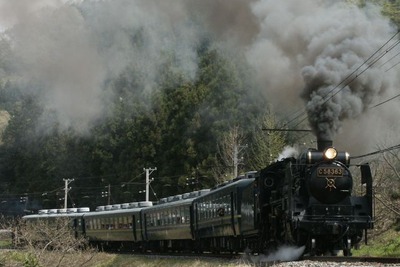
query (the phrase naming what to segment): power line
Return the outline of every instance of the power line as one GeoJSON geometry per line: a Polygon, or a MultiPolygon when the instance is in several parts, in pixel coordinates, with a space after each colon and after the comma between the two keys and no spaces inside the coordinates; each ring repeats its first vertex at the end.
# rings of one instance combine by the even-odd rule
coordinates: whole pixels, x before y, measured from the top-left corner
{"type": "Polygon", "coordinates": [[[386,152],[393,150],[400,149],[400,144],[397,145],[383,149],[377,151],[362,155],[356,156],[352,156],[351,159],[356,159],[365,157],[374,155],[386,152]]]}
{"type": "Polygon", "coordinates": [[[399,94],[395,96],[382,102],[375,105],[371,107],[368,108],[371,109],[377,107],[386,103],[400,96],[400,94],[399,94]]]}
{"type": "Polygon", "coordinates": [[[395,67],[400,64],[400,62],[397,63],[388,69],[384,71],[387,72],[395,67]]]}
{"type": "Polygon", "coordinates": [[[292,131],[297,132],[310,132],[313,130],[307,129],[285,129],[269,128],[262,128],[263,131],[281,131],[294,132],[292,131]]]}
{"type": "MultiPolygon", "coordinates": [[[[393,56],[389,59],[379,66],[379,68],[381,68],[389,62],[399,55],[400,55],[400,52],[399,52],[393,56]]],[[[389,70],[384,71],[386,72],[389,70]]]]}
{"type": "Polygon", "coordinates": [[[372,55],[366,60],[340,83],[332,89],[326,94],[328,95],[334,91],[341,84],[348,79],[349,79],[351,80],[350,81],[343,85],[338,91],[334,93],[323,102],[322,105],[326,104],[326,103],[345,88],[361,75],[370,68],[374,65],[390,51],[395,47],[400,44],[400,40],[397,41],[379,55],[377,57],[373,58],[377,53],[397,35],[400,31],[399,31],[395,34],[383,45],[372,55]],[[368,66],[359,73],[355,75],[352,79],[350,79],[358,70],[367,63],[368,63],[368,66]],[[371,62],[367,62],[371,60],[371,62]]]}

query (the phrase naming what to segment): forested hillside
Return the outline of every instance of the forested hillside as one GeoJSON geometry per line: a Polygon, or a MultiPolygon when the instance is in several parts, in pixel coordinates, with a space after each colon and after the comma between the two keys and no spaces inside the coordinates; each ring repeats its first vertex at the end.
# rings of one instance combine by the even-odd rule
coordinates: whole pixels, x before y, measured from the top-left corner
{"type": "MultiPolygon", "coordinates": [[[[239,173],[259,168],[278,157],[284,146],[298,143],[297,137],[313,140],[311,135],[279,132],[267,133],[261,128],[288,127],[285,115],[296,110],[284,110],[278,114],[272,106],[281,103],[266,93],[276,83],[286,83],[268,78],[267,83],[260,83],[255,66],[250,64],[243,53],[237,53],[237,46],[245,46],[257,37],[257,33],[246,32],[239,36],[234,34],[244,23],[255,32],[259,32],[256,19],[250,20],[244,15],[227,19],[226,28],[207,28],[212,21],[200,20],[192,8],[201,13],[203,5],[191,7],[192,13],[161,20],[165,14],[176,12],[166,5],[161,8],[149,7],[153,11],[164,13],[146,14],[136,13],[118,14],[120,21],[101,14],[112,7],[104,8],[100,2],[84,1],[72,11],[60,7],[56,13],[46,10],[47,22],[35,16],[3,33],[0,42],[0,130],[2,134],[0,149],[0,207],[2,211],[62,207],[64,202],[64,179],[74,179],[70,186],[68,206],[93,206],[144,200],[145,179],[144,168],[158,168],[152,175],[151,200],[196,189],[210,187],[221,181],[233,178],[234,168],[233,160],[235,147],[239,152],[239,173]],[[181,19],[182,27],[173,27],[173,36],[163,35],[164,21],[181,19]],[[159,19],[141,24],[134,24],[142,17],[153,16],[159,19]],[[235,39],[235,45],[230,45],[222,36],[235,39]],[[68,19],[77,16],[76,25],[70,25],[68,19]],[[35,31],[28,31],[30,23],[35,25],[35,31]],[[68,53],[79,49],[83,48],[79,54],[68,53]]],[[[370,2],[377,2],[383,6],[382,13],[399,25],[400,1],[349,1],[362,6],[370,2]]],[[[295,127],[308,127],[307,121],[303,121],[295,127]]]]}
{"type": "MultiPolygon", "coordinates": [[[[8,126],[4,131],[1,152],[1,190],[4,196],[21,195],[27,194],[30,199],[49,200],[49,205],[58,206],[63,202],[56,199],[63,197],[63,179],[76,179],[71,185],[71,200],[77,205],[91,205],[94,201],[98,204],[106,204],[108,198],[102,199],[102,193],[111,186],[111,202],[144,201],[144,195],[138,192],[144,190],[144,177],[143,168],[157,167],[152,188],[159,197],[188,191],[194,188],[186,185],[186,178],[196,177],[195,187],[207,187],[215,184],[214,169],[222,163],[217,160],[217,146],[223,136],[235,126],[239,125],[248,144],[254,131],[260,131],[259,123],[265,111],[266,103],[262,98],[250,94],[251,78],[244,65],[233,62],[216,49],[209,48],[205,43],[198,51],[200,61],[198,75],[194,80],[188,81],[179,73],[173,73],[172,67],[167,64],[160,66],[156,89],[149,93],[145,88],[140,88],[139,77],[133,69],[128,68],[117,78],[109,81],[106,90],[113,90],[114,96],[108,104],[108,110],[104,117],[95,122],[88,132],[83,135],[76,133],[73,129],[61,130],[55,120],[44,129],[37,127],[46,112],[33,94],[22,93],[10,83],[2,84],[3,106],[11,115],[8,126]]],[[[230,180],[233,171],[232,162],[231,166],[221,166],[230,180]]]]}

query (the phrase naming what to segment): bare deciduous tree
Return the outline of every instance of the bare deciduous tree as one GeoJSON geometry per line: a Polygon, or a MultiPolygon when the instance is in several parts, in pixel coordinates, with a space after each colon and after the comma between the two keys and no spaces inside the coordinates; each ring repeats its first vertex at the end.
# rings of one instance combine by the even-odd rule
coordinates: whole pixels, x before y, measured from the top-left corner
{"type": "Polygon", "coordinates": [[[263,118],[260,129],[256,132],[254,136],[254,140],[251,149],[251,155],[248,163],[250,168],[254,170],[259,170],[266,167],[270,163],[277,159],[278,156],[282,151],[285,145],[285,138],[283,132],[277,131],[265,131],[262,129],[267,129],[278,128],[276,118],[272,113],[268,112],[263,118]]]}
{"type": "Polygon", "coordinates": [[[77,236],[71,225],[71,219],[67,218],[54,218],[50,220],[37,220],[28,222],[23,220],[18,223],[18,236],[16,236],[16,241],[18,245],[23,247],[27,251],[26,264],[30,266],[83,266],[88,265],[95,255],[95,251],[88,246],[87,241],[83,236],[77,236]],[[75,256],[70,257],[71,253],[75,256]]]}
{"type": "MultiPolygon", "coordinates": [[[[373,174],[374,209],[375,213],[375,226],[373,231],[371,231],[373,235],[379,235],[381,232],[386,230],[399,220],[400,216],[400,158],[398,149],[379,154],[374,158],[368,158],[373,174]]],[[[355,193],[358,194],[365,190],[359,181],[359,177],[354,175],[355,183],[355,193]]],[[[378,145],[378,151],[381,151],[388,147],[387,145],[378,145]]]]}
{"type": "Polygon", "coordinates": [[[247,147],[245,143],[245,136],[243,132],[239,126],[234,126],[222,139],[222,141],[217,145],[218,151],[217,157],[219,161],[219,165],[213,168],[214,178],[218,184],[219,183],[233,178],[237,175],[241,168],[243,160],[243,150],[247,147]]]}

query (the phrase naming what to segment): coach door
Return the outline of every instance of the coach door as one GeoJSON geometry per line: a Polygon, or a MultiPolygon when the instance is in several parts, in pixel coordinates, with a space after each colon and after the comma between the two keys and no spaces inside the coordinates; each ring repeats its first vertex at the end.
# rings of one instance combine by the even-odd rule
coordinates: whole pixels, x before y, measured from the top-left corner
{"type": "Polygon", "coordinates": [[[233,193],[235,192],[231,192],[230,195],[230,203],[231,209],[230,207],[231,215],[231,222],[232,226],[233,234],[236,238],[237,235],[236,228],[236,223],[237,221],[235,219],[236,209],[235,200],[236,194],[233,193]]]}
{"type": "Polygon", "coordinates": [[[198,204],[197,202],[192,205],[192,206],[194,210],[192,211],[193,217],[193,219],[191,221],[191,225],[192,225],[194,229],[193,230],[193,235],[195,240],[198,239],[199,231],[198,232],[199,226],[198,228],[199,213],[198,204]]]}
{"type": "Polygon", "coordinates": [[[136,229],[137,229],[136,222],[136,217],[134,214],[132,217],[132,228],[134,239],[135,242],[139,241],[137,240],[137,236],[136,229]]]}

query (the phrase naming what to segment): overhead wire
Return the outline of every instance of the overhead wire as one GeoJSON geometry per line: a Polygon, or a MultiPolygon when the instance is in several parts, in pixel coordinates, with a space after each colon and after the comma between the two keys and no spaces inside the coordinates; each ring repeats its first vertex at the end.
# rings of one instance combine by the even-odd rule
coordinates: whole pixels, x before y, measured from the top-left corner
{"type": "Polygon", "coordinates": [[[356,156],[352,156],[351,159],[355,159],[371,156],[382,153],[398,149],[400,149],[400,144],[397,145],[383,149],[373,152],[361,155],[356,156]]]}
{"type": "Polygon", "coordinates": [[[369,107],[369,109],[371,109],[377,107],[386,103],[398,97],[400,97],[400,94],[397,95],[388,99],[373,106],[369,107]]]}

